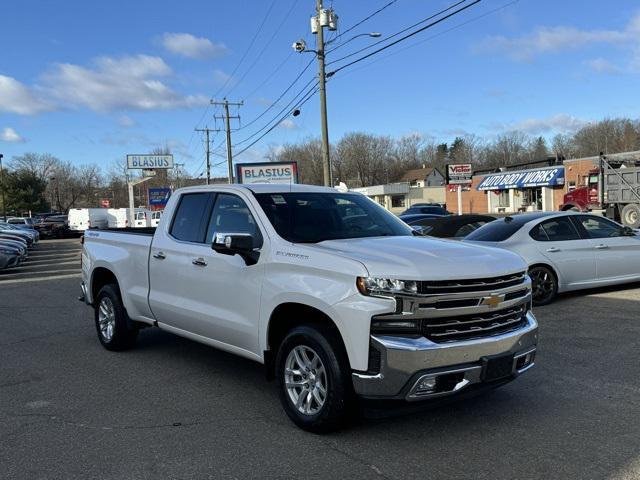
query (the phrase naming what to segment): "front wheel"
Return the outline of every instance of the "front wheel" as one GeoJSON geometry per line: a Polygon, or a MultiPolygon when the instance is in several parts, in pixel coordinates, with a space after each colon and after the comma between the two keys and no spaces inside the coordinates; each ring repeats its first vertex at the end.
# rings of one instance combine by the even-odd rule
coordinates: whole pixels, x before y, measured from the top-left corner
{"type": "Polygon", "coordinates": [[[122,302],[117,285],[110,284],[102,287],[95,300],[95,323],[98,336],[100,343],[107,349],[113,351],[120,351],[133,347],[135,343],[138,333],[138,328],[131,326],[125,309],[122,302]]]}
{"type": "Polygon", "coordinates": [[[316,326],[299,326],[290,331],[281,344],[276,359],[276,380],[282,405],[286,413],[296,425],[306,430],[319,433],[337,430],[345,423],[348,411],[352,404],[353,396],[349,363],[339,338],[335,333],[327,328],[316,326]]]}
{"type": "Polygon", "coordinates": [[[546,305],[552,302],[556,297],[558,287],[555,275],[548,267],[540,265],[529,268],[529,275],[532,281],[532,287],[533,305],[538,306],[546,305]]]}

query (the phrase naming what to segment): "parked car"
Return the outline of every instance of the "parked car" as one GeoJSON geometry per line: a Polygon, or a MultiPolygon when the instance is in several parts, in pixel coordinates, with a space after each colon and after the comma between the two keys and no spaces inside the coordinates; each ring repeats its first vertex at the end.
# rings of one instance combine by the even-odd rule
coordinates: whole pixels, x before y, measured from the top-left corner
{"type": "Polygon", "coordinates": [[[636,232],[602,216],[569,212],[555,213],[534,213],[502,218],[479,228],[466,237],[465,241],[503,248],[518,254],[526,260],[533,285],[533,305],[545,305],[552,302],[558,293],[574,290],[631,282],[640,280],[640,238],[636,232]]]}
{"type": "Polygon", "coordinates": [[[66,238],[72,235],[68,226],[68,217],[65,215],[57,215],[55,216],[49,216],[45,218],[39,223],[35,225],[36,229],[40,232],[41,237],[46,238],[66,238]]]}
{"type": "Polygon", "coordinates": [[[415,215],[401,216],[400,218],[417,231],[425,235],[444,238],[462,239],[472,232],[485,224],[495,220],[495,217],[484,215],[467,214],[463,215],[433,216],[434,215],[415,215]]]}
{"type": "Polygon", "coordinates": [[[34,219],[30,217],[9,217],[6,223],[14,225],[17,227],[30,228],[34,228],[35,223],[36,223],[34,219]]]}
{"type": "Polygon", "coordinates": [[[28,255],[28,250],[26,244],[25,244],[18,240],[12,240],[3,238],[2,239],[0,235],[0,248],[3,249],[9,250],[15,253],[19,256],[21,261],[26,259],[28,255]]]}
{"type": "Polygon", "coordinates": [[[429,214],[442,216],[450,214],[446,209],[438,205],[424,205],[422,206],[418,205],[414,205],[409,208],[401,213],[400,216],[415,214],[429,214]]]}
{"type": "Polygon", "coordinates": [[[508,382],[533,366],[537,340],[537,323],[530,309],[531,293],[525,262],[513,252],[418,236],[397,217],[359,193],[301,185],[256,184],[198,186],[178,190],[171,196],[157,229],[86,231],[82,254],[82,299],[93,308],[98,341],[108,350],[124,350],[134,344],[140,326],[154,326],[264,364],[268,377],[275,378],[285,413],[301,428],[321,432],[337,428],[348,418],[354,393],[365,398],[402,400],[413,402],[489,388],[508,382]]]}
{"type": "Polygon", "coordinates": [[[20,254],[16,251],[0,244],[0,271],[6,269],[13,268],[19,266],[21,259],[20,254]]]}
{"type": "Polygon", "coordinates": [[[79,232],[83,232],[88,229],[93,228],[103,229],[108,227],[108,209],[104,208],[71,208],[68,213],[68,223],[70,231],[79,232]]]}
{"type": "Polygon", "coordinates": [[[25,229],[21,229],[13,225],[4,222],[0,222],[0,233],[2,233],[20,237],[26,239],[28,246],[31,246],[38,241],[38,237],[37,232],[25,229]]]}

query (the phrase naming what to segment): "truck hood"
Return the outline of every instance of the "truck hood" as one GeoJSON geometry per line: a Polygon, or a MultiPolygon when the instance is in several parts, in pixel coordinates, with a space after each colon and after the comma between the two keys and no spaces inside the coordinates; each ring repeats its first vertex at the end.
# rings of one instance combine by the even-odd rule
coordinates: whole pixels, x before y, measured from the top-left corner
{"type": "Polygon", "coordinates": [[[442,280],[493,277],[526,270],[527,266],[524,260],[516,254],[502,249],[466,244],[461,242],[422,237],[395,236],[323,241],[314,246],[319,249],[357,260],[365,266],[371,276],[396,278],[408,280],[442,280]]]}

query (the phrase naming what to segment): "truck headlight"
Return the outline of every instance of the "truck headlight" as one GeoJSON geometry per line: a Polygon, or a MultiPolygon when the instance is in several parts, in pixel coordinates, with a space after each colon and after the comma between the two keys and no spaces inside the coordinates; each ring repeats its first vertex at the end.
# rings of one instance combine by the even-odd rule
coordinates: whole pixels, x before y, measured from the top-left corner
{"type": "Polygon", "coordinates": [[[409,295],[417,293],[417,281],[382,278],[378,277],[358,277],[356,282],[358,290],[364,295],[387,295],[405,294],[409,295]]]}

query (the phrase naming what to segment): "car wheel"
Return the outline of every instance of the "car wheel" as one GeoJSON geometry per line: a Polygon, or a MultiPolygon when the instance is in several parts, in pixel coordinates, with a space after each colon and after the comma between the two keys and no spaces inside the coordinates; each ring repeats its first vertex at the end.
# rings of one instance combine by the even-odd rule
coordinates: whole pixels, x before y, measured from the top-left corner
{"type": "Polygon", "coordinates": [[[556,276],[552,270],[545,266],[540,265],[529,268],[529,275],[532,281],[532,290],[533,304],[536,306],[546,305],[552,302],[556,298],[558,288],[556,276]]]}
{"type": "Polygon", "coordinates": [[[107,349],[113,351],[118,351],[125,350],[134,346],[139,331],[137,327],[132,326],[124,308],[117,286],[110,284],[103,287],[98,294],[95,300],[95,323],[98,336],[100,343],[107,349]]]}
{"type": "Polygon", "coordinates": [[[299,326],[290,331],[281,344],[276,359],[276,379],[283,408],[292,421],[301,428],[316,433],[323,433],[339,429],[345,422],[354,397],[350,376],[349,362],[340,340],[335,333],[327,328],[315,326],[299,326]]]}
{"type": "Polygon", "coordinates": [[[631,228],[636,228],[640,227],[640,206],[636,204],[627,204],[622,210],[621,215],[622,224],[631,228]]]}

